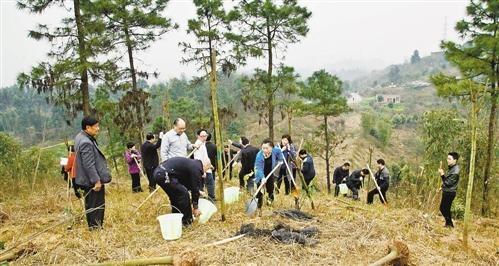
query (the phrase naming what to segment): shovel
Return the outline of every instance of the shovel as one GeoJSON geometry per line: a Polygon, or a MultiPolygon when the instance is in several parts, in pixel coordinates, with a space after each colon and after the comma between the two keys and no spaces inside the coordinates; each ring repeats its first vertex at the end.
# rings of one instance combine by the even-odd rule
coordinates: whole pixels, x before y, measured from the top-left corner
{"type": "Polygon", "coordinates": [[[283,164],[280,162],[279,162],[266,177],[262,180],[260,185],[256,191],[253,196],[246,204],[246,214],[250,216],[251,215],[256,211],[257,207],[257,203],[256,198],[258,194],[265,184],[270,176],[283,164]]]}
{"type": "Polygon", "coordinates": [[[292,182],[294,187],[291,191],[291,195],[296,199],[298,199],[300,195],[299,189],[298,188],[294,179],[294,177],[290,168],[287,162],[285,156],[284,158],[284,154],[282,154],[284,163],[285,163],[289,176],[292,182]]]}
{"type": "Polygon", "coordinates": [[[376,187],[379,193],[379,194],[383,201],[383,204],[386,206],[388,206],[384,197],[379,186],[378,185],[376,180],[371,170],[369,165],[367,165],[367,169],[369,170],[370,175],[373,180],[376,187]]]}

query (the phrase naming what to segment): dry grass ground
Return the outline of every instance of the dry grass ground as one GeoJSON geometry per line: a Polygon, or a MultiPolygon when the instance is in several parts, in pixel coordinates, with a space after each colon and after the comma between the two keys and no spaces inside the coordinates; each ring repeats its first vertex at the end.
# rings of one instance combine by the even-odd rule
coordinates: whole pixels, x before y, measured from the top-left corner
{"type": "MultiPolygon", "coordinates": [[[[386,254],[388,243],[394,239],[400,240],[408,245],[412,265],[498,265],[499,257],[498,220],[477,219],[472,223],[470,245],[467,250],[462,247],[461,232],[461,222],[457,220],[457,226],[454,230],[443,229],[443,220],[439,215],[426,213],[410,208],[400,209],[393,207],[386,208],[378,203],[369,207],[362,202],[352,202],[346,198],[339,201],[332,197],[321,193],[315,193],[316,210],[311,210],[309,202],[305,199],[302,210],[316,216],[312,222],[298,222],[274,215],[273,210],[290,209],[293,205],[293,199],[278,193],[274,207],[264,207],[263,217],[247,217],[244,213],[244,201],[250,197],[243,193],[238,203],[228,206],[225,222],[220,221],[219,212],[205,225],[197,224],[184,230],[182,238],[176,241],[163,241],[156,216],[169,212],[168,202],[165,192],[159,191],[137,214],[133,208],[148,196],[146,192],[131,194],[130,181],[126,178],[117,178],[114,183],[107,187],[106,210],[104,230],[89,232],[83,219],[77,219],[73,225],[68,221],[28,241],[35,251],[13,260],[12,265],[54,264],[86,264],[99,262],[172,255],[178,256],[190,250],[203,265],[365,265],[386,254]],[[319,228],[319,244],[313,247],[306,247],[299,245],[285,245],[268,238],[255,238],[247,237],[219,246],[205,248],[203,245],[233,236],[242,224],[255,223],[258,228],[271,228],[279,221],[297,228],[313,225],[319,228]]],[[[1,223],[0,240],[4,242],[6,248],[25,241],[29,236],[60,221],[83,212],[82,205],[73,195],[71,203],[66,201],[66,191],[61,180],[45,181],[35,193],[19,195],[0,204],[0,210],[10,216],[1,223]]],[[[235,185],[237,180],[232,180],[230,185],[235,185]]]]}

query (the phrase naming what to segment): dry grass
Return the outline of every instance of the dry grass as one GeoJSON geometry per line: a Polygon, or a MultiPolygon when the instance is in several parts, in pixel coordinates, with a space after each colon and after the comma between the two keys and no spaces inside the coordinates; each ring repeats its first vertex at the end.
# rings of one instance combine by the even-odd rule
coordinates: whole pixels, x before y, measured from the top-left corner
{"type": "MultiPolygon", "coordinates": [[[[293,208],[293,199],[278,193],[274,207],[264,207],[263,217],[247,217],[244,213],[244,202],[249,196],[244,194],[238,203],[228,206],[226,222],[220,221],[218,213],[211,221],[204,225],[196,224],[184,230],[182,238],[176,241],[163,241],[156,217],[160,214],[169,212],[168,201],[165,193],[161,190],[136,214],[133,209],[147,196],[147,192],[132,195],[128,179],[123,178],[108,186],[104,231],[89,232],[83,219],[78,219],[70,230],[71,222],[66,222],[29,241],[36,252],[21,256],[13,264],[27,265],[38,264],[80,264],[172,255],[178,257],[186,252],[193,252],[201,263],[207,265],[235,264],[240,265],[309,265],[313,264],[332,265],[364,265],[386,255],[388,243],[395,239],[406,243],[410,251],[410,262],[415,265],[496,265],[499,260],[497,230],[499,224],[497,220],[476,219],[471,229],[470,249],[464,250],[460,238],[461,222],[457,220],[457,228],[450,230],[442,228],[443,220],[440,216],[433,216],[414,209],[385,208],[379,204],[368,206],[361,202],[340,202],[330,196],[319,193],[315,195],[316,210],[311,210],[307,200],[302,209],[316,217],[313,221],[299,222],[273,215],[272,210],[293,208]],[[319,228],[318,245],[313,247],[280,244],[268,238],[256,238],[246,237],[220,246],[206,247],[202,245],[233,236],[243,223],[255,223],[258,228],[271,228],[279,221],[297,228],[313,225],[319,228]]],[[[30,235],[71,216],[83,212],[81,203],[73,195],[71,205],[66,200],[66,191],[61,181],[45,182],[42,189],[32,194],[17,195],[0,204],[0,210],[9,216],[1,222],[0,237],[7,248],[25,240],[30,235]]],[[[233,186],[237,180],[231,180],[233,186]]]]}

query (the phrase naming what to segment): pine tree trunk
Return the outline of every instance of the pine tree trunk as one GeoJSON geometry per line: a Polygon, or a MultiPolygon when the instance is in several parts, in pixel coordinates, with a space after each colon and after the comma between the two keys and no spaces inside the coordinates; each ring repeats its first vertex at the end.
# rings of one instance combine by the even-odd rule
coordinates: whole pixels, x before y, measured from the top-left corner
{"type": "Polygon", "coordinates": [[[469,176],[466,194],[465,212],[464,217],[463,239],[463,243],[466,248],[468,244],[468,230],[471,218],[471,206],[473,187],[474,176],[475,166],[475,162],[477,146],[477,116],[478,112],[477,99],[476,93],[472,92],[471,95],[471,102],[472,106],[471,115],[471,150],[469,172],[469,176]]]}
{"type": "Polygon", "coordinates": [[[331,190],[330,173],[329,151],[330,143],[329,145],[330,139],[329,141],[328,126],[328,118],[325,114],[324,119],[324,130],[325,134],[326,150],[325,161],[326,159],[326,172],[327,186],[328,194],[331,194],[331,190]]]}
{"type": "Polygon", "coordinates": [[[125,40],[127,48],[128,57],[129,61],[130,73],[132,81],[132,89],[134,90],[138,89],[137,88],[136,71],[134,65],[133,52],[131,40],[129,35],[129,31],[128,26],[126,21],[124,21],[124,28],[125,40]]]}
{"type": "Polygon", "coordinates": [[[292,133],[291,130],[292,126],[291,125],[292,117],[292,113],[291,109],[288,113],[288,133],[291,137],[292,133]]]}
{"type": "Polygon", "coordinates": [[[274,94],[272,84],[273,59],[273,55],[272,48],[273,50],[271,39],[271,32],[269,26],[269,18],[267,18],[267,39],[268,59],[267,82],[267,91],[268,117],[269,137],[273,142],[274,140],[274,94]]]}
{"type": "Polygon", "coordinates": [[[79,62],[81,69],[81,80],[80,89],[82,94],[82,98],[83,112],[84,116],[90,116],[90,99],[89,92],[88,73],[86,45],[84,32],[83,23],[80,12],[80,0],[73,0],[74,8],[75,21],[77,29],[78,49],[79,62]]]}
{"type": "MultiPolygon", "coordinates": [[[[482,199],[482,205],[481,214],[486,217],[489,213],[488,195],[489,189],[488,185],[492,176],[490,176],[492,163],[494,159],[495,135],[496,125],[497,102],[498,98],[497,84],[493,84],[492,88],[491,99],[491,106],[490,111],[488,131],[487,154],[484,172],[484,185],[482,199]]],[[[499,78],[499,73],[496,77],[499,78]]],[[[498,70],[499,67],[495,66],[498,70]]]]}
{"type": "Polygon", "coordinates": [[[225,214],[224,191],[224,187],[222,171],[223,169],[221,157],[223,154],[223,146],[218,112],[217,93],[217,84],[216,61],[216,51],[212,47],[210,55],[211,70],[210,75],[210,84],[211,92],[212,108],[213,116],[215,131],[215,138],[217,149],[217,171],[218,189],[219,193],[218,198],[220,203],[221,217],[222,221],[225,221],[225,214]]]}

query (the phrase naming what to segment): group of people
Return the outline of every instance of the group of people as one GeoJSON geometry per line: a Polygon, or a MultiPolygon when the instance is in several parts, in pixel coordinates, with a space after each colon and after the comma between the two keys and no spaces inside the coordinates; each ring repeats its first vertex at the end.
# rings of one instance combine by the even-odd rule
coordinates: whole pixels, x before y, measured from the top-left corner
{"type": "MultiPolygon", "coordinates": [[[[218,156],[216,146],[211,140],[211,135],[206,129],[201,129],[196,132],[197,140],[192,144],[185,133],[187,123],[178,117],[173,124],[173,128],[164,134],[160,133],[157,141],[153,133],[148,133],[145,141],[138,150],[133,143],[128,143],[124,156],[131,176],[133,192],[141,192],[140,175],[143,166],[149,182],[149,192],[155,191],[157,185],[162,188],[169,197],[172,206],[172,212],[179,212],[183,214],[182,223],[186,225],[193,223],[193,217],[199,215],[198,200],[206,189],[209,200],[216,201],[215,188],[215,176],[218,156]]],[[[265,186],[267,194],[267,204],[272,205],[274,198],[274,188],[278,194],[284,181],[284,194],[288,195],[296,186],[295,178],[298,170],[303,179],[302,186],[308,187],[316,176],[313,157],[303,149],[297,151],[290,135],[284,134],[279,145],[275,145],[271,139],[265,139],[259,147],[252,146],[248,138],[242,136],[239,143],[230,141],[224,150],[224,170],[236,161],[241,163],[239,174],[239,185],[251,193],[255,193],[255,187],[265,186]],[[234,146],[238,151],[232,152],[234,146]]],[[[96,138],[99,132],[99,122],[93,117],[83,117],[81,124],[82,130],[75,137],[73,151],[64,170],[69,173],[76,187],[83,190],[87,222],[90,229],[102,228],[105,208],[105,184],[111,182],[111,175],[106,163],[106,159],[99,147],[96,138]]],[[[449,169],[446,174],[441,168],[443,197],[440,209],[446,220],[446,226],[453,226],[450,216],[450,207],[455,196],[459,176],[458,153],[449,153],[448,159],[449,169]]],[[[358,191],[361,187],[363,178],[370,174],[368,169],[360,169],[349,173],[350,164],[347,162],[334,170],[335,196],[339,195],[339,185],[344,182],[351,191],[354,199],[358,199],[358,191]]],[[[389,173],[384,160],[377,160],[378,170],[375,175],[377,187],[368,193],[367,203],[372,203],[375,195],[379,193],[381,202],[387,203],[386,195],[389,185],[389,173]]],[[[263,204],[263,193],[261,189],[257,195],[259,210],[263,204]]]]}

